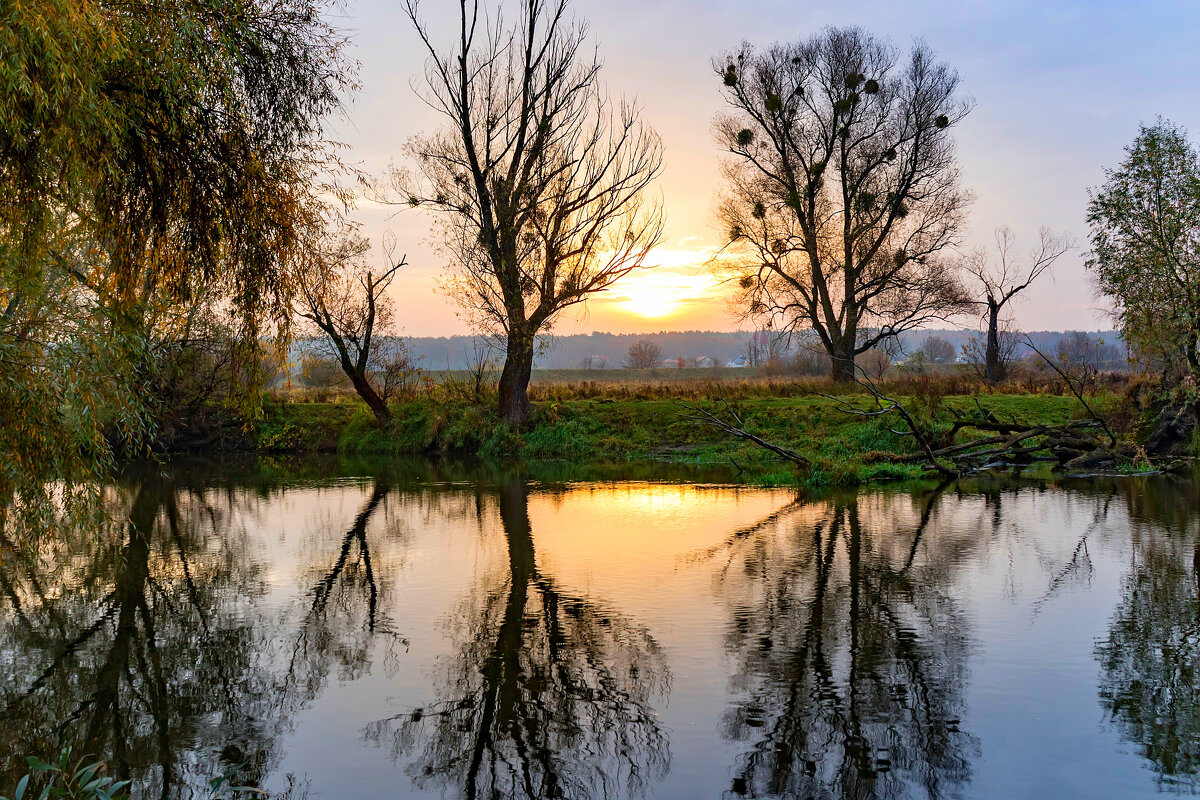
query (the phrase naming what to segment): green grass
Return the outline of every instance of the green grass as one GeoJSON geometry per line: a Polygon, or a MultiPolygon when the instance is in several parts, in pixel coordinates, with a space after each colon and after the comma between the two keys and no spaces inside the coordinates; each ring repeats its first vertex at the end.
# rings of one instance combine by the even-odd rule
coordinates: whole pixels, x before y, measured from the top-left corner
{"type": "MultiPolygon", "coordinates": [[[[871,482],[919,479],[925,472],[918,461],[897,463],[894,456],[914,453],[914,441],[888,429],[903,427],[898,417],[865,418],[847,414],[826,397],[746,397],[731,404],[749,430],[766,439],[797,452],[812,462],[810,467],[797,467],[750,443],[742,442],[696,419],[686,407],[670,399],[577,399],[536,403],[530,424],[519,431],[505,425],[492,407],[439,396],[424,396],[395,406],[395,421],[386,429],[378,428],[364,406],[356,403],[300,403],[269,405],[257,439],[260,452],[338,452],[346,454],[441,454],[478,456],[493,460],[518,459],[525,462],[584,464],[641,464],[654,462],[729,469],[740,481],[761,485],[845,486],[871,482]]],[[[934,430],[947,430],[953,418],[950,409],[969,412],[980,406],[1000,418],[1030,423],[1058,424],[1079,416],[1082,408],[1074,398],[1040,394],[1001,394],[972,397],[949,397],[927,410],[917,398],[902,398],[934,430]]],[[[710,401],[702,405],[716,412],[724,407],[710,401]]],[[[1112,400],[1101,395],[1096,401],[1102,405],[1112,400]]]]}
{"type": "Polygon", "coordinates": [[[261,452],[311,452],[330,451],[338,448],[341,436],[348,425],[355,418],[368,413],[365,404],[358,402],[314,403],[278,403],[266,402],[263,409],[264,416],[255,433],[255,448],[261,452]]]}

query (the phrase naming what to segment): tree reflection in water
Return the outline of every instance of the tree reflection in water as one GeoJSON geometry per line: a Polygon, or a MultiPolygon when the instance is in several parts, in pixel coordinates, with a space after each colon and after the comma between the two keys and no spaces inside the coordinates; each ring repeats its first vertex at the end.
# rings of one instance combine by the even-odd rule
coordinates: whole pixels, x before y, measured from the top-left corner
{"type": "Polygon", "coordinates": [[[1102,707],[1123,738],[1133,744],[1150,763],[1162,788],[1200,789],[1200,639],[1200,542],[1195,515],[1195,498],[1188,485],[1154,483],[1124,488],[1133,524],[1130,565],[1122,580],[1122,598],[1111,619],[1107,637],[1097,645],[1096,654],[1101,666],[1099,694],[1102,707]]]}
{"type": "Polygon", "coordinates": [[[670,678],[662,651],[648,631],[593,600],[567,593],[538,567],[528,508],[529,490],[524,483],[510,482],[499,488],[498,506],[507,548],[507,570],[490,578],[461,606],[453,623],[461,644],[438,676],[441,698],[430,704],[372,724],[366,736],[392,749],[395,757],[415,756],[407,771],[420,788],[442,787],[464,798],[614,798],[640,795],[666,772],[669,756],[667,736],[650,705],[653,697],[666,692],[670,678]]]}
{"type": "Polygon", "coordinates": [[[370,670],[374,659],[373,644],[382,639],[389,648],[382,659],[385,665],[395,666],[396,648],[406,647],[408,643],[380,609],[381,586],[368,535],[369,524],[385,504],[392,487],[387,479],[377,479],[369,496],[344,534],[328,568],[320,572],[305,599],[305,608],[293,646],[284,683],[286,690],[298,690],[305,697],[315,697],[320,694],[334,668],[342,681],[356,680],[370,670]]]}
{"type": "Polygon", "coordinates": [[[736,700],[723,717],[723,735],[749,747],[737,760],[727,796],[810,798],[936,798],[957,795],[970,776],[970,765],[979,748],[975,738],[960,729],[968,647],[965,621],[954,601],[938,587],[947,585],[951,559],[940,560],[938,551],[956,552],[963,542],[926,540],[941,490],[922,498],[916,524],[891,530],[886,501],[874,496],[868,512],[861,512],[858,497],[832,501],[814,522],[814,506],[798,504],[730,537],[725,545],[703,554],[707,559],[724,558],[717,585],[732,609],[726,645],[737,666],[731,683],[736,700]]]}
{"type": "MultiPolygon", "coordinates": [[[[378,612],[380,592],[367,538],[367,525],[389,490],[379,482],[345,535],[329,569],[312,589],[290,660],[278,636],[280,621],[255,604],[267,589],[265,565],[256,558],[248,535],[234,524],[235,513],[254,496],[244,491],[213,492],[197,474],[180,468],[167,477],[152,469],[134,485],[115,489],[113,498],[125,498],[124,523],[106,531],[74,530],[22,551],[0,573],[0,764],[16,769],[23,755],[54,756],[67,747],[106,760],[112,773],[136,779],[139,797],[188,797],[224,771],[236,769],[238,782],[258,786],[278,763],[278,742],[298,710],[321,692],[335,663],[347,672],[361,672],[370,661],[370,637],[391,628],[378,612]]],[[[17,775],[0,773],[0,786],[14,786],[17,775]]],[[[3,541],[3,546],[16,553],[16,543],[3,541]]]]}
{"type": "Polygon", "coordinates": [[[53,555],[40,564],[18,558],[0,583],[10,608],[0,640],[7,651],[1,655],[0,724],[7,730],[0,747],[20,750],[0,754],[3,764],[14,765],[21,754],[55,755],[66,746],[107,759],[114,773],[136,777],[145,785],[141,796],[174,796],[187,784],[206,783],[221,766],[208,759],[203,765],[190,748],[202,741],[230,767],[242,765],[242,780],[261,780],[274,758],[274,743],[282,722],[271,672],[263,655],[267,644],[240,604],[227,602],[227,597],[254,597],[264,590],[262,566],[247,555],[245,538],[232,531],[206,535],[229,519],[229,509],[214,504],[184,476],[172,478],[151,474],[134,487],[125,525],[110,533],[74,531],[69,541],[55,542],[53,555]]]}

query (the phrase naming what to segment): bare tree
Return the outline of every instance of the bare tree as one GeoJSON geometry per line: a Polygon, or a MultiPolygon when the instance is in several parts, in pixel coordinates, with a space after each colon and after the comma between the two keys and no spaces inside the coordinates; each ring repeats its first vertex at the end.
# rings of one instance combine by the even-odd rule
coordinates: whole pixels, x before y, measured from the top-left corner
{"type": "Polygon", "coordinates": [[[498,11],[492,19],[480,0],[459,0],[458,40],[444,51],[436,47],[419,13],[420,0],[405,0],[404,9],[429,52],[426,101],[449,119],[445,131],[412,139],[407,150],[418,166],[418,177],[397,174],[395,182],[407,203],[440,211],[440,238],[456,272],[447,286],[481,330],[506,340],[506,357],[499,383],[499,405],[506,421],[522,423],[531,410],[527,394],[537,333],[549,329],[562,310],[582,302],[641,265],[662,234],[663,218],[659,206],[645,201],[645,192],[662,167],[659,136],[640,122],[638,107],[623,103],[615,109],[600,86],[598,56],[587,49],[587,25],[567,19],[568,0],[521,0],[517,22],[511,27],[498,11]]]}
{"type": "MultiPolygon", "coordinates": [[[[999,347],[992,353],[998,368],[995,373],[1006,377],[1015,363],[1024,356],[1029,355],[1024,347],[1025,335],[1020,331],[1011,317],[1003,317],[999,320],[995,340],[999,347]]],[[[987,378],[987,349],[988,337],[986,332],[971,336],[962,348],[962,356],[965,363],[981,378],[987,378]]]]}
{"type": "Polygon", "coordinates": [[[925,361],[931,364],[952,364],[956,358],[956,352],[954,346],[944,338],[934,335],[926,336],[921,348],[925,361]]]}
{"type": "Polygon", "coordinates": [[[891,359],[885,349],[877,348],[859,354],[857,361],[858,368],[869,380],[880,380],[891,366],[891,359]]]}
{"type": "Polygon", "coordinates": [[[1103,366],[1111,364],[1121,359],[1120,349],[1103,341],[1102,337],[1081,331],[1073,330],[1065,332],[1056,345],[1055,352],[1060,367],[1077,376],[1081,376],[1089,379],[1095,376],[1103,366]]]}
{"type": "Polygon", "coordinates": [[[663,352],[660,346],[648,340],[639,340],[629,347],[623,367],[630,369],[647,369],[659,366],[663,360],[663,352]]]}
{"type": "Polygon", "coordinates": [[[386,425],[392,417],[386,401],[398,383],[386,374],[392,365],[376,340],[376,334],[390,329],[393,321],[392,305],[385,295],[396,274],[406,263],[405,256],[393,262],[394,239],[386,237],[384,247],[390,265],[376,275],[366,262],[370,247],[366,239],[355,233],[336,238],[326,249],[313,254],[304,278],[300,283],[296,310],[299,316],[314,325],[324,338],[351,384],[373,413],[380,425],[386,425]]]}
{"type": "Polygon", "coordinates": [[[768,330],[758,330],[753,333],[747,343],[745,354],[745,364],[750,367],[760,367],[781,359],[785,350],[784,336],[768,330]]]}
{"type": "Polygon", "coordinates": [[[896,48],[859,28],[829,28],[800,43],[774,45],[759,52],[748,45],[713,61],[732,111],[716,120],[717,139],[732,157],[725,166],[727,189],[718,211],[740,274],[741,306],[749,317],[764,318],[784,330],[813,329],[830,357],[835,379],[853,380],[855,356],[885,343],[900,332],[963,310],[966,297],[941,253],[955,244],[969,195],[960,188],[951,129],[968,114],[972,103],[959,95],[959,75],[921,43],[902,62],[896,48]]]}
{"type": "Polygon", "coordinates": [[[1010,359],[1004,359],[1005,349],[1013,350],[1004,340],[1002,312],[1010,301],[1050,269],[1055,261],[1074,246],[1069,236],[1055,235],[1045,228],[1040,229],[1040,244],[1024,260],[1014,254],[1015,236],[1009,227],[1001,227],[995,233],[995,259],[982,249],[975,251],[966,261],[965,268],[977,284],[979,300],[974,301],[984,309],[983,318],[986,329],[986,339],[982,361],[984,378],[993,381],[1004,379],[1010,359]]]}

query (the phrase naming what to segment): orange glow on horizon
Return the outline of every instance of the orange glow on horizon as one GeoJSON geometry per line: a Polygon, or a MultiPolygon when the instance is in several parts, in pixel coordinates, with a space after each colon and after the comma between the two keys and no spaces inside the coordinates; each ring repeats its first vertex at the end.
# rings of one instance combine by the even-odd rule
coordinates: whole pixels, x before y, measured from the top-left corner
{"type": "Polygon", "coordinates": [[[710,248],[684,249],[656,248],[646,260],[652,266],[631,273],[614,286],[605,301],[615,304],[618,309],[635,317],[658,320],[680,315],[696,304],[724,304],[719,279],[706,264],[712,258],[713,252],[710,248]]]}

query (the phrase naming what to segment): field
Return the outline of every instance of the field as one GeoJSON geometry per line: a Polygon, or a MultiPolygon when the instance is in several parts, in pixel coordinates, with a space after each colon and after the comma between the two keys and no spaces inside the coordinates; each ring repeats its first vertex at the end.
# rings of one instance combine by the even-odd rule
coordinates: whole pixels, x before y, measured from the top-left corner
{"type": "MultiPolygon", "coordinates": [[[[846,413],[832,394],[866,408],[871,400],[859,386],[836,387],[826,379],[757,377],[744,370],[719,370],[741,373],[733,380],[709,370],[604,371],[605,381],[576,379],[581,370],[538,372],[529,392],[536,406],[530,425],[517,431],[498,420],[491,395],[473,396],[470,383],[454,374],[395,404],[393,425],[382,431],[354,396],[343,394],[318,402],[272,402],[253,442],[264,452],[333,450],[361,454],[448,454],[478,456],[484,459],[582,464],[630,464],[662,463],[726,467],[737,480],[760,484],[843,485],[921,477],[924,471],[918,461],[896,459],[916,453],[912,439],[890,430],[901,425],[895,417],[865,418],[846,413]],[[725,415],[735,412],[756,435],[797,452],[812,462],[799,468],[750,443],[732,437],[701,419],[700,408],[725,415]]],[[[1040,424],[1059,424],[1082,414],[1081,405],[1057,382],[1038,377],[986,388],[967,375],[898,376],[880,382],[880,388],[905,402],[932,431],[948,428],[956,414],[985,409],[1001,419],[1040,424]]],[[[1116,378],[1111,387],[1098,380],[1094,403],[1111,408],[1119,404],[1116,378]]]]}

